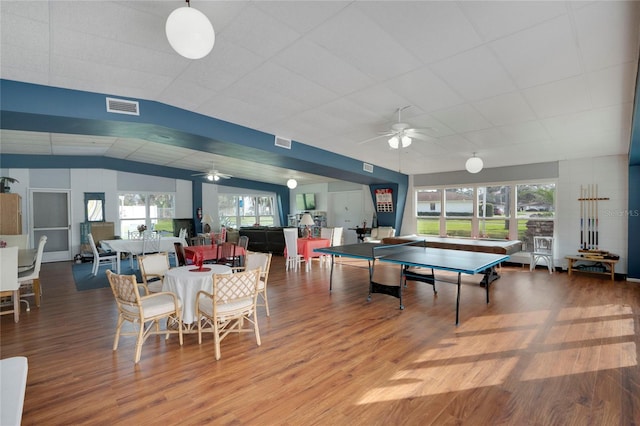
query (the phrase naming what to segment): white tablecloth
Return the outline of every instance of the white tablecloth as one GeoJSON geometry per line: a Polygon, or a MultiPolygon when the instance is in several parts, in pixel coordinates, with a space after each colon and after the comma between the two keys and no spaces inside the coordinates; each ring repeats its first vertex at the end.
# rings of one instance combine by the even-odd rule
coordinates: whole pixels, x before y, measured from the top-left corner
{"type": "MultiPolygon", "coordinates": [[[[117,239],[119,240],[101,240],[100,242],[104,249],[108,248],[118,253],[117,266],[117,273],[120,274],[120,265],[121,253],[142,254],[143,248],[143,241],[141,240],[117,239]]],[[[184,239],[177,237],[161,237],[160,242],[160,252],[175,252],[174,242],[177,242],[185,246],[187,245],[184,239]]]]}
{"type": "Polygon", "coordinates": [[[201,290],[211,293],[213,292],[213,274],[229,274],[233,271],[227,265],[206,264],[202,267],[211,269],[210,271],[202,272],[193,272],[192,270],[198,268],[192,265],[170,269],[165,275],[163,285],[163,291],[173,292],[181,300],[183,313],[183,322],[186,324],[192,324],[197,320],[196,315],[196,294],[201,290]]]}

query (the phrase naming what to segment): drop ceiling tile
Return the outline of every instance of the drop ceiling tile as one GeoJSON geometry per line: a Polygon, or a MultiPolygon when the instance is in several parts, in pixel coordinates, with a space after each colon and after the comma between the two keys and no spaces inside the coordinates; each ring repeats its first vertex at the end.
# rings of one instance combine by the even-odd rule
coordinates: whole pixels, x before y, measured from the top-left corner
{"type": "MultiPolygon", "coordinates": [[[[425,66],[385,82],[385,85],[396,92],[401,96],[410,101],[409,105],[416,106],[422,110],[428,112],[450,107],[462,103],[465,99],[442,79],[425,66]]],[[[404,104],[399,104],[398,107],[404,106],[404,104]]],[[[412,110],[407,112],[411,114],[412,110]]]]}
{"type": "Polygon", "coordinates": [[[411,54],[399,43],[394,40],[387,31],[362,13],[359,9],[352,4],[339,14],[326,21],[323,25],[310,32],[307,37],[317,44],[326,48],[342,59],[378,81],[386,80],[405,73],[420,66],[420,61],[411,54]],[[375,44],[370,42],[376,40],[375,44]]]}
{"type": "Polygon", "coordinates": [[[265,58],[271,57],[300,38],[300,33],[287,26],[253,6],[247,6],[243,10],[224,31],[224,38],[229,40],[236,44],[265,58]]]}
{"type": "Polygon", "coordinates": [[[369,76],[333,54],[325,48],[307,40],[300,40],[277,55],[273,60],[287,69],[314,82],[319,85],[339,95],[346,95],[357,91],[372,84],[373,80],[369,76]]]}
{"type": "Polygon", "coordinates": [[[552,139],[541,121],[537,120],[527,122],[508,125],[500,127],[500,130],[510,142],[512,144],[523,144],[527,143],[531,144],[552,139]]]}
{"type": "Polygon", "coordinates": [[[478,46],[482,41],[469,21],[456,2],[437,2],[403,1],[389,2],[380,1],[376,2],[357,2],[357,8],[377,23],[381,28],[389,28],[391,36],[425,64],[430,64],[478,46]]]}
{"type": "Polygon", "coordinates": [[[620,117],[627,117],[630,121],[632,103],[623,105],[619,105],[592,110],[545,119],[543,123],[551,136],[557,140],[566,139],[570,139],[579,140],[597,134],[604,132],[619,132],[622,127],[630,127],[630,122],[621,121],[620,117]]]}
{"type": "Polygon", "coordinates": [[[523,90],[524,95],[538,117],[544,118],[573,113],[589,109],[591,105],[587,88],[587,83],[584,77],[579,76],[523,90]]]}
{"type": "Polygon", "coordinates": [[[430,114],[456,132],[462,133],[489,128],[491,125],[484,117],[469,104],[462,104],[457,106],[439,111],[435,111],[430,114]]]}
{"type": "Polygon", "coordinates": [[[638,36],[638,21],[640,17],[640,4],[636,1],[629,1],[625,2],[595,2],[575,12],[575,24],[583,59],[587,70],[592,71],[627,62],[637,62],[639,41],[638,36]],[[611,31],[614,27],[617,31],[611,31]]]}
{"type": "Polygon", "coordinates": [[[254,2],[253,6],[280,22],[289,27],[302,34],[307,32],[318,26],[350,4],[352,2],[338,1],[309,1],[307,2],[254,2]]]}
{"type": "Polygon", "coordinates": [[[632,62],[622,64],[588,73],[587,78],[592,105],[595,107],[601,107],[631,102],[633,101],[635,89],[634,82],[634,77],[636,70],[636,65],[632,62]]]}
{"type": "Polygon", "coordinates": [[[478,100],[506,93],[515,91],[516,87],[508,74],[487,47],[483,46],[457,55],[431,65],[431,67],[437,75],[466,100],[471,101],[478,100]]]}
{"type": "Polygon", "coordinates": [[[494,125],[499,126],[522,122],[530,121],[536,118],[535,114],[527,102],[519,92],[514,92],[501,95],[473,103],[475,109],[494,125]]]}
{"type": "Polygon", "coordinates": [[[491,147],[498,147],[510,145],[514,142],[508,137],[498,128],[491,128],[465,133],[463,136],[480,149],[491,147]]]}
{"type": "Polygon", "coordinates": [[[519,1],[470,1],[459,3],[459,6],[474,26],[484,41],[494,40],[526,29],[544,22],[550,19],[566,13],[566,6],[563,2],[519,1]]]}
{"type": "Polygon", "coordinates": [[[568,16],[563,15],[551,20],[490,43],[489,45],[512,77],[518,87],[525,88],[547,83],[578,75],[581,71],[580,61],[576,41],[573,35],[571,21],[568,16]]]}

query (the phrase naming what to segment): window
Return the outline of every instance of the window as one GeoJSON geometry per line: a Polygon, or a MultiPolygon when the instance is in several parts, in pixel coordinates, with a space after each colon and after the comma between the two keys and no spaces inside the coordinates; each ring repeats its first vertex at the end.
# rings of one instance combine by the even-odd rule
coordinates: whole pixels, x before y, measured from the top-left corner
{"type": "Polygon", "coordinates": [[[261,195],[238,195],[220,194],[218,197],[218,205],[220,224],[227,227],[231,227],[235,228],[243,226],[252,226],[256,224],[263,226],[271,226],[275,225],[274,197],[261,195]]]}
{"type": "Polygon", "coordinates": [[[105,200],[105,196],[104,193],[84,193],[85,213],[85,222],[101,222],[105,221],[105,208],[104,204],[105,200]]]}
{"type": "Polygon", "coordinates": [[[533,247],[533,236],[553,236],[554,231],[555,213],[555,184],[524,184],[522,185],[517,185],[516,195],[518,234],[517,238],[523,242],[523,251],[532,251],[533,247]]]}
{"type": "Polygon", "coordinates": [[[482,238],[509,239],[510,218],[510,200],[511,186],[491,186],[489,187],[477,187],[478,198],[477,202],[478,208],[479,229],[478,236],[482,238]]]}
{"type": "Polygon", "coordinates": [[[416,190],[416,211],[417,233],[421,235],[444,235],[456,237],[473,237],[503,239],[517,239],[523,242],[523,251],[531,251],[534,236],[553,236],[555,219],[554,203],[556,187],[554,183],[528,183],[526,184],[510,184],[487,186],[483,185],[459,187],[437,188],[422,188],[416,190]]]}
{"type": "Polygon", "coordinates": [[[440,221],[442,201],[442,191],[439,189],[418,190],[416,194],[417,218],[417,233],[424,235],[431,235],[440,236],[440,221]]]}
{"type": "Polygon", "coordinates": [[[464,237],[472,237],[472,220],[474,208],[474,188],[470,187],[462,187],[460,188],[450,188],[446,189],[444,194],[445,216],[445,231],[447,236],[464,237]]]}
{"type": "Polygon", "coordinates": [[[162,232],[167,232],[173,234],[173,220],[175,213],[175,195],[171,193],[122,193],[118,195],[119,199],[119,208],[120,234],[122,238],[129,238],[130,233],[137,232],[138,226],[145,225],[147,229],[162,232]]]}

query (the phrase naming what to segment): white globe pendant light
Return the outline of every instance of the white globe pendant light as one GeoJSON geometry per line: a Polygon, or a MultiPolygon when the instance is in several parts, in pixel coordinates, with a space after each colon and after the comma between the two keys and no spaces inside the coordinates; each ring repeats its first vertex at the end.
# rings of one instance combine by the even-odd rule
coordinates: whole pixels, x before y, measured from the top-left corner
{"type": "Polygon", "coordinates": [[[475,156],[474,152],[473,156],[466,161],[465,166],[466,170],[470,173],[477,173],[481,171],[483,167],[483,162],[481,158],[475,156]]]}
{"type": "Polygon", "coordinates": [[[206,56],[213,48],[215,41],[215,33],[212,25],[208,18],[200,11],[190,7],[189,0],[186,0],[187,6],[178,8],[171,13],[167,19],[165,29],[167,38],[170,44],[175,51],[182,56],[189,59],[200,59],[206,56]]]}
{"type": "Polygon", "coordinates": [[[287,180],[287,187],[290,189],[295,189],[297,186],[297,182],[294,178],[287,180]]]}

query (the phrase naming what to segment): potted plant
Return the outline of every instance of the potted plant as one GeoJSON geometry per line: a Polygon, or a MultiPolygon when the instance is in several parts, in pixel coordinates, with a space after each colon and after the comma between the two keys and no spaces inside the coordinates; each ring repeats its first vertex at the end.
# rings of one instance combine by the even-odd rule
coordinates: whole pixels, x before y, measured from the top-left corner
{"type": "Polygon", "coordinates": [[[0,177],[0,193],[8,193],[10,192],[10,188],[7,184],[14,183],[18,183],[18,180],[10,177],[0,177]]]}

